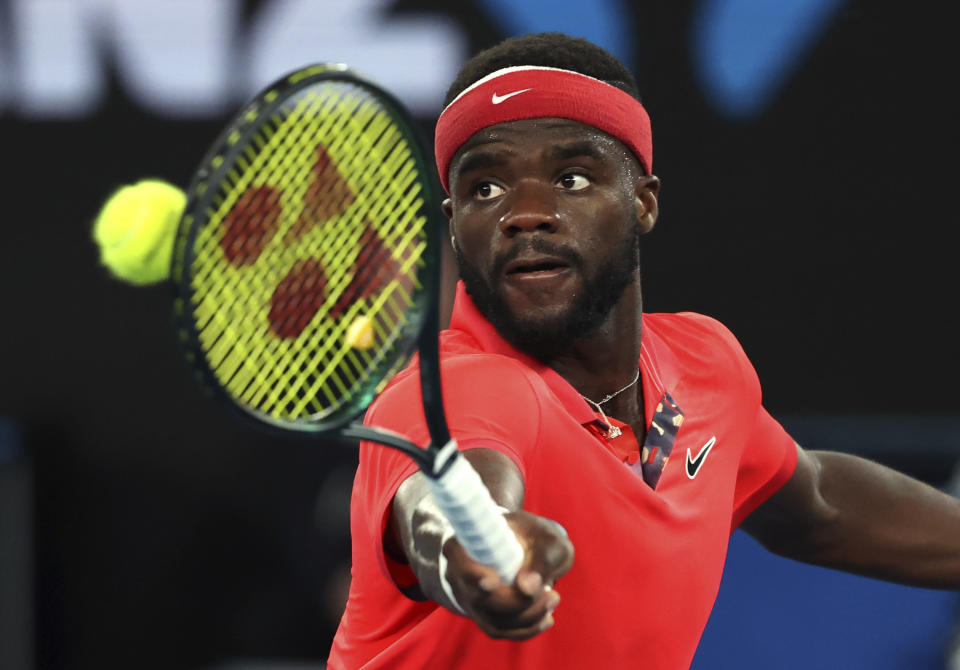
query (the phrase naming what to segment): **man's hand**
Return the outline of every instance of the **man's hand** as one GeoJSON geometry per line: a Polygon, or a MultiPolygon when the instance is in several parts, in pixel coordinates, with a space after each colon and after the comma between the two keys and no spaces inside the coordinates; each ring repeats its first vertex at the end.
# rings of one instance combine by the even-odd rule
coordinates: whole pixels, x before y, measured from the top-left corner
{"type": "Polygon", "coordinates": [[[504,516],[524,549],[524,561],[513,584],[503,584],[495,570],[472,560],[454,536],[446,539],[450,527],[431,496],[428,482],[422,473],[416,473],[402,483],[394,497],[391,516],[384,539],[384,551],[396,560],[409,563],[419,581],[419,595],[431,599],[451,611],[457,611],[440,579],[441,555],[447,560],[444,575],[450,590],[462,610],[491,638],[526,640],[553,626],[553,611],[560,602],[560,595],[553,584],[571,568],[575,551],[563,527],[552,520],[523,511],[524,483],[520,470],[505,454],[490,449],[476,448],[462,452],[478,472],[496,504],[511,511],[504,516]]]}
{"type": "Polygon", "coordinates": [[[489,636],[496,639],[526,640],[550,628],[554,624],[553,613],[560,601],[560,594],[554,587],[555,582],[571,568],[574,556],[574,548],[562,526],[548,519],[522,511],[507,513],[506,518],[525,551],[524,562],[513,584],[504,584],[495,570],[472,560],[454,536],[448,539],[441,548],[447,560],[446,577],[460,605],[468,616],[489,636]]]}

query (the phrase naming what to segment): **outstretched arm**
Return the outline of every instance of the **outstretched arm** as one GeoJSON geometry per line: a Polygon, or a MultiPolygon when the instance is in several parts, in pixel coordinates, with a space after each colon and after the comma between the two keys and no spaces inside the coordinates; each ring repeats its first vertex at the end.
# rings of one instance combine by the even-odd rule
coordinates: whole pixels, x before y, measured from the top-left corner
{"type": "Polygon", "coordinates": [[[431,497],[425,476],[419,472],[403,482],[394,498],[385,540],[385,550],[394,560],[409,564],[417,577],[422,595],[455,612],[459,611],[440,585],[440,551],[446,559],[445,575],[456,600],[465,615],[473,619],[490,637],[520,640],[527,639],[553,626],[552,612],[560,600],[559,592],[551,587],[569,569],[573,559],[573,548],[561,527],[554,522],[522,511],[524,484],[520,471],[510,459],[499,452],[487,449],[472,449],[462,453],[478,472],[497,504],[509,510],[505,516],[525,550],[524,563],[513,584],[503,584],[494,569],[473,562],[454,536],[441,543],[447,524],[431,497]]]}
{"type": "Polygon", "coordinates": [[[806,451],[798,445],[798,466],[792,478],[744,522],[743,528],[772,552],[801,561],[903,584],[929,588],[960,589],[960,501],[925,484],[872,461],[843,453],[806,451]]]}

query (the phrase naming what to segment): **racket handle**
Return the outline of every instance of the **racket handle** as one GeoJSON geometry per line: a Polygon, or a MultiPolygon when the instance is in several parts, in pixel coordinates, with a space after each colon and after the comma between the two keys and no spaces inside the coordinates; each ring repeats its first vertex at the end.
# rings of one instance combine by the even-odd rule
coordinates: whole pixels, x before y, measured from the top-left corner
{"type": "Polygon", "coordinates": [[[436,503],[451,524],[458,540],[473,559],[497,570],[503,582],[512,583],[523,561],[524,551],[512,530],[475,469],[456,449],[456,442],[452,440],[441,451],[438,460],[441,464],[453,459],[439,477],[428,477],[436,503]]]}

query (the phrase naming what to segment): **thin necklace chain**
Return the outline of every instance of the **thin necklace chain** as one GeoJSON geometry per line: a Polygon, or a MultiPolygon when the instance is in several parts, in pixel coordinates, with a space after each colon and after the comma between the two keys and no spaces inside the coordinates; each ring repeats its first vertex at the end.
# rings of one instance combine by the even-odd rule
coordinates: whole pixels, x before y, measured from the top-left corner
{"type": "Polygon", "coordinates": [[[627,385],[617,391],[607,395],[599,402],[593,401],[582,394],[578,394],[586,401],[595,407],[602,419],[604,423],[608,425],[607,438],[612,439],[620,436],[622,432],[620,428],[611,424],[609,420],[603,411],[601,405],[607,402],[633,386],[638,382],[640,375],[639,367],[638,369],[635,378],[627,385]]]}
{"type": "Polygon", "coordinates": [[[597,407],[599,412],[599,406],[611,400],[637,383],[640,376],[639,367],[633,380],[625,386],[618,390],[605,396],[601,401],[594,401],[581,394],[580,395],[588,402],[597,407]]]}

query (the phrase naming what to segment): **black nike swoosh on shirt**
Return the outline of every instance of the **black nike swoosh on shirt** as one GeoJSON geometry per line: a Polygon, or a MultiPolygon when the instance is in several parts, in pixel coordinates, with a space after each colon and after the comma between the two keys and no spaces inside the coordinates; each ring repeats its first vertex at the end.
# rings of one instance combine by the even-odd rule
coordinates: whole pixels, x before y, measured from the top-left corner
{"type": "Polygon", "coordinates": [[[716,443],[716,436],[712,436],[701,448],[697,455],[694,459],[689,448],[687,450],[686,467],[686,471],[688,478],[693,479],[697,474],[704,462],[708,454],[716,443]]]}

